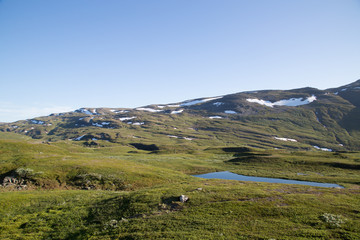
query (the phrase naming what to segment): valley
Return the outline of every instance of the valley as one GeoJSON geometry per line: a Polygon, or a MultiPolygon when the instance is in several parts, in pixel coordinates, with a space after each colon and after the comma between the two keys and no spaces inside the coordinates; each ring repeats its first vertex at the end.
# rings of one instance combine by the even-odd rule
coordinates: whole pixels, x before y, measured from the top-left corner
{"type": "Polygon", "coordinates": [[[195,99],[177,103],[148,105],[137,108],[81,108],[71,112],[59,113],[0,125],[0,239],[360,239],[360,130],[359,125],[360,81],[334,89],[320,90],[312,88],[289,90],[266,90],[195,99]],[[337,184],[345,188],[327,188],[304,185],[198,178],[191,175],[225,171],[250,176],[337,184]],[[182,195],[188,196],[189,201],[180,201],[182,195]]]}

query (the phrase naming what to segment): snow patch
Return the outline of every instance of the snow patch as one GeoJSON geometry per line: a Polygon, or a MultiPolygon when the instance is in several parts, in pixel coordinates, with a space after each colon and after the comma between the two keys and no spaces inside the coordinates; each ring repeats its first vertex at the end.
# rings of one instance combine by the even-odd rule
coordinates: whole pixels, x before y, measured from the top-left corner
{"type": "Polygon", "coordinates": [[[79,141],[86,135],[83,135],[74,139],[75,141],[79,141]]]}
{"type": "Polygon", "coordinates": [[[195,105],[200,103],[204,103],[210,101],[222,98],[223,97],[215,97],[211,98],[208,98],[193,100],[185,102],[179,105],[182,106],[190,106],[195,105]]]}
{"type": "Polygon", "coordinates": [[[267,101],[260,99],[245,99],[249,102],[256,103],[262,105],[269,106],[267,107],[280,106],[297,106],[309,104],[317,99],[315,95],[310,96],[312,97],[302,98],[293,98],[281,100],[273,103],[269,101],[267,101]]]}
{"type": "Polygon", "coordinates": [[[262,100],[256,99],[246,99],[247,101],[253,103],[257,103],[261,105],[264,105],[269,107],[273,107],[273,103],[272,103],[269,101],[262,100]]]}
{"type": "Polygon", "coordinates": [[[232,110],[225,110],[224,113],[229,114],[236,114],[238,113],[232,110]]]}
{"type": "Polygon", "coordinates": [[[181,137],[173,135],[166,135],[171,138],[182,139],[190,141],[194,139],[186,137],[181,137]]]}
{"type": "Polygon", "coordinates": [[[223,117],[219,116],[211,116],[208,118],[213,119],[221,119],[223,117]]]}
{"type": "Polygon", "coordinates": [[[138,118],[135,116],[131,117],[123,117],[118,119],[123,122],[124,121],[132,120],[133,119],[138,118]]]}
{"type": "Polygon", "coordinates": [[[143,111],[153,112],[153,113],[157,112],[161,112],[164,110],[158,110],[150,108],[136,108],[136,110],[143,111]]]}
{"type": "Polygon", "coordinates": [[[180,138],[177,136],[171,135],[167,135],[168,137],[173,138],[180,138]]]}
{"type": "Polygon", "coordinates": [[[218,107],[224,104],[223,102],[216,102],[212,104],[215,105],[217,107],[218,107]]]}
{"type": "Polygon", "coordinates": [[[288,138],[274,137],[274,139],[284,141],[298,142],[298,141],[294,139],[288,138]]]}
{"type": "Polygon", "coordinates": [[[146,124],[143,122],[129,122],[126,124],[138,126],[146,124]]]}
{"type": "Polygon", "coordinates": [[[111,109],[110,112],[117,113],[127,113],[130,111],[126,110],[117,110],[111,109]]]}
{"type": "Polygon", "coordinates": [[[324,148],[322,148],[318,146],[312,146],[315,148],[319,150],[331,152],[334,151],[332,149],[324,148]]]}
{"type": "Polygon", "coordinates": [[[92,112],[89,110],[85,108],[81,108],[74,111],[74,112],[87,114],[88,115],[98,115],[96,111],[96,109],[92,110],[92,112]]]}
{"type": "Polygon", "coordinates": [[[146,124],[143,122],[134,122],[136,123],[132,123],[132,125],[138,126],[146,124]]]}
{"type": "Polygon", "coordinates": [[[45,122],[44,121],[36,120],[33,119],[29,121],[33,124],[43,125],[45,122]]]}
{"type": "Polygon", "coordinates": [[[93,121],[92,125],[95,126],[100,127],[104,127],[104,125],[108,125],[111,123],[109,122],[95,123],[93,121]]]}
{"type": "Polygon", "coordinates": [[[179,110],[170,112],[172,113],[170,114],[179,114],[183,112],[185,110],[181,109],[179,110]]]}

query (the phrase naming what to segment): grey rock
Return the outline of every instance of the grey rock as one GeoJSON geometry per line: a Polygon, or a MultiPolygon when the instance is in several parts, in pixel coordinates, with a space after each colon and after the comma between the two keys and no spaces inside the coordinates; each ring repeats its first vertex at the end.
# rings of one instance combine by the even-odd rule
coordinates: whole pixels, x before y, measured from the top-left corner
{"type": "Polygon", "coordinates": [[[180,202],[184,202],[183,203],[188,201],[189,199],[189,197],[185,195],[181,195],[180,198],[180,202]]]}

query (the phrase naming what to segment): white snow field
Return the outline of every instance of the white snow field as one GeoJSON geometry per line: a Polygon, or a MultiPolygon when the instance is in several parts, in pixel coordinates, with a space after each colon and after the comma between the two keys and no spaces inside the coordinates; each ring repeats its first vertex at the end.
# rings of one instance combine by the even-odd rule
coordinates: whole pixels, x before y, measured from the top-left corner
{"type": "Polygon", "coordinates": [[[308,104],[315,101],[317,99],[315,95],[310,96],[312,97],[302,98],[295,98],[285,99],[272,103],[272,102],[260,99],[245,99],[249,102],[255,103],[266,106],[270,107],[279,106],[299,106],[308,104]]]}
{"type": "Polygon", "coordinates": [[[182,104],[179,105],[181,106],[191,106],[196,104],[203,103],[214,100],[222,98],[223,97],[215,97],[211,98],[207,98],[195,100],[190,101],[182,103],[182,104]]]}

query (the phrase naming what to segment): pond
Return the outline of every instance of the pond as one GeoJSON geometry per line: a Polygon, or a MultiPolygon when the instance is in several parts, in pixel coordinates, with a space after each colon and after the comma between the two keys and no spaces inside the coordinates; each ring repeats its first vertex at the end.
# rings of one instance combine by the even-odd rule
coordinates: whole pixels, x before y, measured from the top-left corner
{"type": "Polygon", "coordinates": [[[193,176],[201,178],[214,179],[219,179],[234,180],[245,181],[262,182],[273,183],[294,184],[307,185],[319,187],[338,188],[345,188],[337,184],[326,183],[322,183],[306,181],[292,180],[276,178],[256,177],[242,175],[236,174],[228,171],[224,171],[222,172],[215,172],[204,174],[197,175],[193,175],[193,176]]]}

